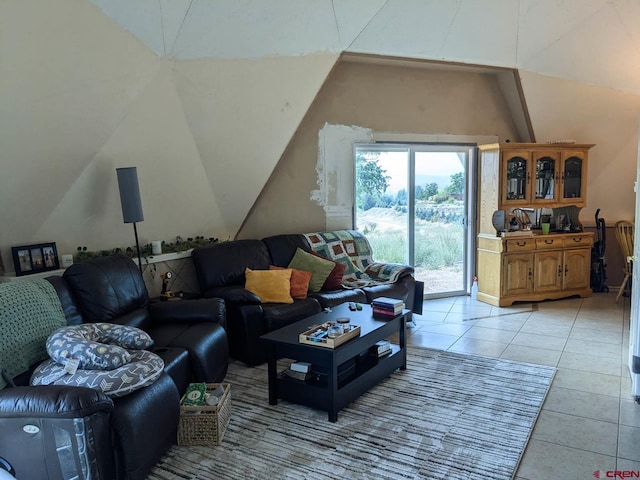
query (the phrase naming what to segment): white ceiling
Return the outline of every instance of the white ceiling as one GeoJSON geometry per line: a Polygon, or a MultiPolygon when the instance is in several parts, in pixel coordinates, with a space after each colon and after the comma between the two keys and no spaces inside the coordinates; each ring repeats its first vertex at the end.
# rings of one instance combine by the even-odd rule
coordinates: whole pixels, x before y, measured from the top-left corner
{"type": "Polygon", "coordinates": [[[158,55],[184,60],[212,57],[230,59],[294,56],[323,52],[355,52],[450,61],[514,68],[640,94],[640,2],[636,0],[280,0],[276,1],[249,0],[90,0],[122,27],[132,33],[158,55]]]}

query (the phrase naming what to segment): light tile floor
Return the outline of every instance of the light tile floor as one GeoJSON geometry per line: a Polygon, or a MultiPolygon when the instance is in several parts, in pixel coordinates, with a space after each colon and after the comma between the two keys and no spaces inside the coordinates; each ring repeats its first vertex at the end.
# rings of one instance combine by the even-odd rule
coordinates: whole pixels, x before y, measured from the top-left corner
{"type": "Polygon", "coordinates": [[[558,368],[556,375],[518,470],[516,480],[584,480],[594,477],[594,472],[600,471],[600,479],[617,471],[640,475],[640,407],[631,396],[630,379],[627,367],[630,300],[624,297],[616,304],[615,293],[594,293],[592,298],[582,299],[577,298],[531,303],[519,303],[509,307],[498,308],[473,300],[468,296],[424,301],[423,315],[414,315],[415,326],[409,330],[407,344],[553,366],[558,368]]]}

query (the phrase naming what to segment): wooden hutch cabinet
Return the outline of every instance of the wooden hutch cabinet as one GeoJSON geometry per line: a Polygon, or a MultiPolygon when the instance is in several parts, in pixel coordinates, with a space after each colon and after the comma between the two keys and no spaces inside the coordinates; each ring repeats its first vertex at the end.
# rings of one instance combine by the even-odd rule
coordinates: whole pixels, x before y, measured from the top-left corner
{"type": "Polygon", "coordinates": [[[479,228],[477,257],[478,299],[495,306],[507,306],[516,301],[536,301],[574,296],[589,297],[592,293],[590,286],[591,251],[594,233],[581,232],[581,225],[571,231],[554,232],[548,235],[541,235],[539,230],[498,235],[492,221],[495,210],[511,211],[515,208],[545,208],[553,210],[571,206],[582,208],[586,202],[586,192],[588,151],[594,145],[580,144],[557,144],[509,143],[480,146],[478,221],[479,228]]]}

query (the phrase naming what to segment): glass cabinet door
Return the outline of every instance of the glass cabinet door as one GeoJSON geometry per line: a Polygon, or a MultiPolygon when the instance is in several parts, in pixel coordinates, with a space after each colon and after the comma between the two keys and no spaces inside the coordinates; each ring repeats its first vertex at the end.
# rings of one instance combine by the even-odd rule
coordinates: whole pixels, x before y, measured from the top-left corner
{"type": "Polygon", "coordinates": [[[541,154],[542,156],[535,155],[536,160],[535,163],[536,172],[534,190],[534,197],[535,203],[551,203],[556,201],[556,183],[558,178],[559,162],[557,156],[553,156],[548,154],[541,154]]]}
{"type": "Polygon", "coordinates": [[[586,166],[584,159],[579,156],[569,154],[563,159],[562,182],[562,195],[560,199],[561,203],[583,205],[585,200],[585,187],[584,181],[586,166]]]}
{"type": "Polygon", "coordinates": [[[517,154],[513,154],[504,162],[504,180],[503,203],[508,204],[519,204],[526,203],[529,199],[529,186],[531,175],[529,168],[529,159],[523,156],[517,154]]]}

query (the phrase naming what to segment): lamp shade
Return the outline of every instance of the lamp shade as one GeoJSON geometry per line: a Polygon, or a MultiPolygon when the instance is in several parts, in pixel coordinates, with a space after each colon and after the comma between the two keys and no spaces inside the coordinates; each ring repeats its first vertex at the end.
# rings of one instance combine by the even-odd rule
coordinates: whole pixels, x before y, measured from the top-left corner
{"type": "Polygon", "coordinates": [[[116,168],[121,202],[123,218],[124,223],[133,223],[140,222],[144,220],[136,167],[116,168]]]}

